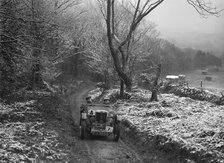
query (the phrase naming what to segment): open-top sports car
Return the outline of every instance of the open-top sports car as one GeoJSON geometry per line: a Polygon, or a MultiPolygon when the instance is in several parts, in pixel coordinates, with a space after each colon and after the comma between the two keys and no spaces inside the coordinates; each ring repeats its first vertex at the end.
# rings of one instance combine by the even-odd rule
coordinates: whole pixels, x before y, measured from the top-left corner
{"type": "Polygon", "coordinates": [[[107,136],[114,134],[113,135],[113,139],[114,141],[118,141],[120,136],[120,118],[116,115],[114,111],[111,110],[109,105],[103,104],[83,104],[80,108],[80,138],[83,139],[88,135],[107,136]]]}

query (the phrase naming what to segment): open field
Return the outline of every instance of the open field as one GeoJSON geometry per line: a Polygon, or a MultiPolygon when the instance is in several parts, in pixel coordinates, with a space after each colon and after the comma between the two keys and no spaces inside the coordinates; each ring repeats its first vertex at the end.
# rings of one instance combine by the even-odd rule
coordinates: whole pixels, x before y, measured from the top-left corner
{"type": "Polygon", "coordinates": [[[212,81],[209,81],[205,80],[205,76],[207,75],[201,75],[201,70],[194,70],[196,71],[189,72],[185,74],[190,87],[200,87],[201,82],[202,80],[203,85],[202,87],[206,89],[211,89],[219,91],[224,90],[224,72],[208,72],[208,75],[206,76],[210,76],[212,77],[212,81]]]}

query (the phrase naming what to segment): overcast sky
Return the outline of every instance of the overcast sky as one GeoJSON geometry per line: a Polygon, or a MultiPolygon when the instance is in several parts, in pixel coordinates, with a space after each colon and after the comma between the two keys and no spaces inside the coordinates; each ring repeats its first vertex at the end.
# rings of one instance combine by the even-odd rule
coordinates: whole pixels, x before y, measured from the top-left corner
{"type": "MultiPolygon", "coordinates": [[[[213,53],[219,56],[224,54],[224,12],[221,13],[220,17],[212,16],[207,17],[209,18],[204,18],[198,14],[196,10],[192,6],[187,3],[187,0],[165,0],[162,4],[155,9],[146,19],[151,21],[157,24],[157,28],[160,33],[160,37],[164,38],[174,43],[178,46],[184,48],[190,47],[191,48],[198,49],[213,53]]],[[[224,0],[210,0],[215,5],[220,8],[224,9],[224,0]]]]}
{"type": "MultiPolygon", "coordinates": [[[[167,30],[175,30],[192,31],[206,33],[224,33],[224,13],[223,11],[220,17],[211,16],[207,18],[206,19],[201,17],[192,6],[188,4],[186,0],[165,0],[160,6],[154,10],[152,14],[147,17],[147,19],[152,21],[156,23],[158,27],[161,32],[162,33],[167,30]]],[[[211,1],[219,7],[224,9],[224,0],[213,0],[211,1]]]]}

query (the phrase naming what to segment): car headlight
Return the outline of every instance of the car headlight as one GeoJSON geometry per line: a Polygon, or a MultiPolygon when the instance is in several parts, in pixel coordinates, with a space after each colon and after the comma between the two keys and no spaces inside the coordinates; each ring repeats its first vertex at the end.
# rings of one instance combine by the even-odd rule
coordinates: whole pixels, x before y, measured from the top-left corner
{"type": "Polygon", "coordinates": [[[87,119],[87,113],[81,113],[81,118],[83,119],[87,119]]]}

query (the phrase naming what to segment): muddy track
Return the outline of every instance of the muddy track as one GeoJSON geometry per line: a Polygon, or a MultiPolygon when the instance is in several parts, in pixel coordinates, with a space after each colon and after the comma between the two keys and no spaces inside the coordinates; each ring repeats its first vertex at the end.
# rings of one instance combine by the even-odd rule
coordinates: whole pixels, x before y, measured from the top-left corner
{"type": "MultiPolygon", "coordinates": [[[[93,138],[84,140],[80,140],[86,150],[85,156],[87,157],[87,161],[85,162],[94,163],[115,163],[113,162],[122,163],[139,163],[144,162],[140,159],[139,155],[120,139],[119,142],[113,142],[111,138],[107,138],[95,137],[93,138]]],[[[82,103],[86,102],[85,101],[84,99],[88,91],[92,89],[93,88],[89,87],[76,94],[73,94],[70,99],[70,106],[72,110],[72,116],[75,121],[76,124],[78,124],[79,116],[79,109],[82,103]]]]}

